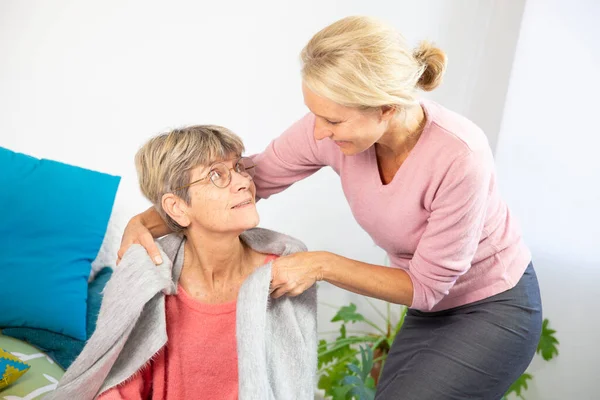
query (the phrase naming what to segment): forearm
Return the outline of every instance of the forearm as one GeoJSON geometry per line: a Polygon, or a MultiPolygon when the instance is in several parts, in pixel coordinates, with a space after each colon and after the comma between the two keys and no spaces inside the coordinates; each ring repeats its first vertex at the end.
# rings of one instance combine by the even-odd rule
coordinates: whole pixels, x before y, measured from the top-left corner
{"type": "Polygon", "coordinates": [[[168,234],[172,232],[168,227],[162,218],[153,206],[142,213],[134,217],[134,219],[138,219],[150,232],[154,238],[161,237],[168,234]]]}
{"type": "Polygon", "coordinates": [[[410,306],[413,301],[413,284],[408,274],[404,270],[366,263],[346,258],[332,253],[327,253],[326,261],[321,266],[320,278],[334,285],[358,294],[380,299],[388,302],[410,306]]]}

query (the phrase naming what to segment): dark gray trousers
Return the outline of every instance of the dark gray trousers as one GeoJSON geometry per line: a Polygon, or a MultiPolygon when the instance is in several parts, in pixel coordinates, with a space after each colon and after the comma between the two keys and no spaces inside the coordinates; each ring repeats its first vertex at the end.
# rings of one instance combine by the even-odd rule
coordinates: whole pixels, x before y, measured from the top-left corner
{"type": "Polygon", "coordinates": [[[534,356],[540,336],[542,323],[542,307],[537,277],[531,263],[516,286],[510,290],[480,301],[448,310],[427,313],[409,309],[404,323],[391,348],[377,389],[376,400],[401,400],[500,399],[509,387],[526,369],[534,356]]]}

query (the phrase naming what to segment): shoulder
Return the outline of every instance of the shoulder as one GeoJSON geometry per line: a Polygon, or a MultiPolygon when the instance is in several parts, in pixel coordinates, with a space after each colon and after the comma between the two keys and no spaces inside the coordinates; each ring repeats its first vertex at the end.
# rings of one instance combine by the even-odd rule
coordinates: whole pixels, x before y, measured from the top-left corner
{"type": "Polygon", "coordinates": [[[454,153],[458,156],[472,152],[486,152],[490,147],[488,138],[480,127],[466,117],[451,110],[433,101],[422,101],[422,105],[427,115],[427,126],[434,139],[440,146],[444,146],[447,151],[454,153]]]}
{"type": "Polygon", "coordinates": [[[435,175],[444,175],[451,170],[455,173],[468,172],[469,170],[490,171],[493,167],[494,163],[492,151],[487,137],[481,128],[467,118],[432,101],[423,101],[422,105],[427,115],[427,122],[424,134],[426,142],[425,150],[426,156],[435,175]]]}
{"type": "Polygon", "coordinates": [[[296,238],[286,234],[263,228],[255,228],[245,231],[242,235],[242,239],[252,248],[261,252],[279,256],[308,250],[306,246],[303,242],[296,238]]]}
{"type": "Polygon", "coordinates": [[[170,260],[174,260],[181,247],[185,243],[185,238],[183,235],[176,233],[172,233],[155,240],[155,242],[160,249],[167,255],[170,260]]]}

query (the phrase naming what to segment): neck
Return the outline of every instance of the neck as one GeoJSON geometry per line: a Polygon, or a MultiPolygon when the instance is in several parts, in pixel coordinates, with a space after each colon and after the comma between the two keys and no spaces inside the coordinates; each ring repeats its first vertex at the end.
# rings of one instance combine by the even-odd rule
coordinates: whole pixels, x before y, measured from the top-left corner
{"type": "Polygon", "coordinates": [[[237,280],[245,274],[249,256],[249,250],[242,242],[239,235],[229,234],[217,235],[190,229],[186,234],[187,239],[186,244],[186,251],[185,258],[189,259],[185,264],[190,268],[190,272],[201,275],[206,283],[213,287],[217,281],[221,284],[237,280]]]}
{"type": "Polygon", "coordinates": [[[389,128],[376,144],[378,153],[387,156],[402,157],[410,152],[419,138],[426,121],[424,112],[421,106],[417,106],[406,109],[405,113],[392,119],[390,122],[389,128]]]}

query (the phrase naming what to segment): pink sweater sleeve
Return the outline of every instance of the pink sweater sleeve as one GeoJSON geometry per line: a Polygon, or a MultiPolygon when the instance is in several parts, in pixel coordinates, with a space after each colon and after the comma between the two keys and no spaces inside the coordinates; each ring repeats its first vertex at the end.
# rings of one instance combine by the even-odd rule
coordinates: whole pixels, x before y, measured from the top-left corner
{"type": "Polygon", "coordinates": [[[440,185],[431,206],[431,213],[424,233],[409,264],[408,272],[414,287],[412,307],[421,310],[430,310],[447,294],[459,277],[469,270],[481,237],[485,219],[486,203],[492,176],[493,161],[487,152],[480,151],[469,153],[457,159],[451,164],[440,185]]]}
{"type": "Polygon", "coordinates": [[[326,164],[320,159],[318,147],[313,136],[315,118],[313,114],[308,114],[289,128],[279,137],[272,141],[262,153],[252,156],[256,167],[256,174],[254,179],[257,189],[257,197],[266,199],[271,195],[281,192],[296,182],[313,174],[326,164]]]}

